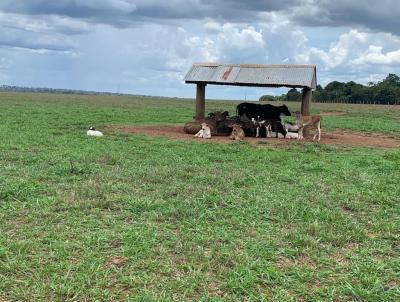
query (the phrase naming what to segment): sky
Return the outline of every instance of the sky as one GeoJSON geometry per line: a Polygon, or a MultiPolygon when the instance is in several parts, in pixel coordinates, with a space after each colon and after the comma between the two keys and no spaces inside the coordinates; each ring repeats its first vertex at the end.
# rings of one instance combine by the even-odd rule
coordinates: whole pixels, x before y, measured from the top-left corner
{"type": "MultiPolygon", "coordinates": [[[[194,98],[196,86],[183,83],[183,78],[194,62],[209,62],[245,64],[315,64],[317,68],[317,81],[323,86],[332,81],[353,81],[365,84],[382,80],[390,73],[400,74],[400,0],[255,0],[251,1],[233,0],[157,0],[0,0],[0,85],[9,85],[103,91],[135,94],[194,98]]],[[[246,100],[256,99],[265,94],[280,95],[284,90],[269,88],[250,88],[207,85],[206,98],[246,100]]]]}

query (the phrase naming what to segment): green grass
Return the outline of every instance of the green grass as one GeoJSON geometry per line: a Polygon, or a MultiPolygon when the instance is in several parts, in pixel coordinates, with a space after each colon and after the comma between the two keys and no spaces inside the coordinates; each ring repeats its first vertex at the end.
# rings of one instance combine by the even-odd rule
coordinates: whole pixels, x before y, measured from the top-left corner
{"type": "MultiPolygon", "coordinates": [[[[0,297],[12,301],[399,301],[400,258],[399,252],[400,150],[390,149],[348,148],[307,143],[280,149],[265,144],[254,146],[245,143],[219,144],[174,141],[140,135],[109,132],[103,138],[90,138],[84,135],[88,126],[139,124],[182,124],[193,116],[194,102],[171,99],[1,93],[0,98],[0,297]],[[120,259],[114,265],[111,259],[120,259]]],[[[344,116],[323,117],[323,128],[383,133],[397,137],[400,115],[399,107],[323,104],[313,104],[313,113],[330,110],[347,112],[344,116]]],[[[222,109],[234,112],[236,102],[207,102],[207,111],[222,109]]],[[[290,104],[296,110],[300,104],[290,104]]]]}

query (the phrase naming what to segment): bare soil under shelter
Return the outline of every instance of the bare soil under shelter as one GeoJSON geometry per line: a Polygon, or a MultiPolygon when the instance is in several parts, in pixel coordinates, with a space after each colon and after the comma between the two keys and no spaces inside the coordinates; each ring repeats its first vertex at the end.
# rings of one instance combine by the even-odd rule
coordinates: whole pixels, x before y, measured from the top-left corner
{"type": "MultiPolygon", "coordinates": [[[[332,132],[322,132],[320,144],[351,146],[380,147],[383,148],[400,148],[400,142],[398,139],[380,134],[369,134],[356,132],[338,131],[332,132]]],[[[214,136],[209,140],[194,138],[194,135],[186,134],[183,130],[183,126],[158,125],[144,126],[116,126],[108,127],[109,130],[130,133],[144,134],[144,135],[156,137],[164,137],[175,140],[186,141],[191,141],[223,143],[232,143],[232,140],[225,136],[214,136]]],[[[263,142],[268,142],[268,144],[279,146],[285,146],[297,142],[297,139],[288,139],[264,138],[246,137],[244,141],[254,144],[259,144],[263,142]]]]}

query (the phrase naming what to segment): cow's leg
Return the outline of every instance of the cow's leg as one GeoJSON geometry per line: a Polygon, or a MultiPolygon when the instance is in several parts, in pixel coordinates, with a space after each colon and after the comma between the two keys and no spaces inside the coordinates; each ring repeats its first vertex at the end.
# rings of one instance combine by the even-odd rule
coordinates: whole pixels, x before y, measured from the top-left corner
{"type": "Polygon", "coordinates": [[[303,129],[301,126],[298,130],[298,140],[301,140],[303,137],[303,129]]]}
{"type": "Polygon", "coordinates": [[[256,136],[258,139],[259,135],[259,128],[261,127],[257,127],[256,130],[256,136]]]}
{"type": "Polygon", "coordinates": [[[320,127],[320,123],[318,123],[315,128],[316,128],[316,129],[315,133],[313,137],[313,142],[318,135],[318,141],[320,141],[320,131],[321,133],[320,127]]]}

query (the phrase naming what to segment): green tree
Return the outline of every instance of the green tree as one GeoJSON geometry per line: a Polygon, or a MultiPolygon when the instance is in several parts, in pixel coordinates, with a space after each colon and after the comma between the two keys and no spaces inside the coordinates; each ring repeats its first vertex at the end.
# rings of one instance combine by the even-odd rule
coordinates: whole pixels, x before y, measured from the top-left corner
{"type": "Polygon", "coordinates": [[[272,102],[270,101],[275,101],[278,99],[274,96],[270,95],[264,95],[260,97],[259,100],[260,101],[265,101],[272,102]]]}
{"type": "Polygon", "coordinates": [[[286,95],[286,100],[289,101],[300,101],[302,97],[302,94],[295,88],[293,88],[289,90],[286,95]]]}

